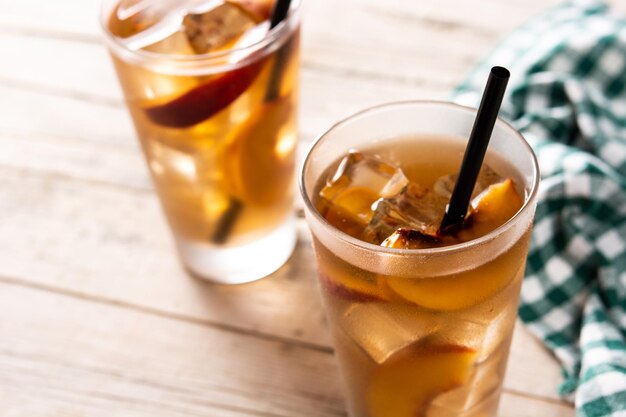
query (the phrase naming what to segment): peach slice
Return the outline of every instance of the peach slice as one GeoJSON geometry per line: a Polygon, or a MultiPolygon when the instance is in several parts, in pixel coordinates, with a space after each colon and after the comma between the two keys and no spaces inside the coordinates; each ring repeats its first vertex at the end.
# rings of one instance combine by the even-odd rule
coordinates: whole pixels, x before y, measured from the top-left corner
{"type": "Polygon", "coordinates": [[[325,290],[341,298],[359,302],[380,301],[389,301],[389,295],[379,281],[377,275],[357,268],[350,265],[343,261],[337,259],[338,262],[327,260],[319,266],[321,283],[325,290]]]}
{"type": "Polygon", "coordinates": [[[387,301],[386,296],[381,290],[376,281],[354,278],[345,275],[338,278],[337,276],[333,277],[320,272],[320,282],[325,291],[342,299],[363,303],[368,302],[387,301]]]}
{"type": "Polygon", "coordinates": [[[294,161],[294,154],[296,143],[296,136],[289,133],[287,129],[292,112],[292,102],[285,97],[265,104],[255,112],[235,130],[233,139],[226,151],[225,159],[227,177],[233,188],[235,194],[248,203],[259,206],[266,206],[274,204],[289,195],[291,185],[293,180],[294,161]]]}
{"type": "Polygon", "coordinates": [[[520,264],[523,260],[522,246],[517,245],[507,253],[499,256],[493,260],[474,269],[450,275],[427,278],[404,278],[388,277],[385,282],[388,288],[403,299],[428,309],[445,311],[456,310],[470,307],[486,300],[501,291],[510,282],[515,278],[520,268],[520,264]]]}
{"type": "Polygon", "coordinates": [[[424,417],[431,400],[438,395],[462,385],[468,381],[477,353],[466,347],[454,345],[443,345],[441,346],[411,347],[400,351],[374,370],[369,388],[367,392],[367,404],[371,417],[424,417]]]}
{"type": "Polygon", "coordinates": [[[152,106],[145,109],[146,114],[150,120],[159,125],[174,128],[185,128],[190,127],[207,119],[224,109],[238,98],[249,88],[262,70],[265,59],[260,59],[249,64],[217,76],[174,99],[166,103],[152,106]]]}
{"type": "Polygon", "coordinates": [[[315,245],[319,268],[320,281],[324,290],[332,294],[341,298],[359,302],[380,301],[385,301],[389,300],[388,294],[380,284],[378,276],[375,274],[357,267],[345,261],[324,247],[320,242],[316,242],[315,245]]]}
{"type": "Polygon", "coordinates": [[[523,202],[516,190],[514,181],[510,178],[500,183],[494,184],[489,187],[473,200],[466,226],[459,234],[459,238],[464,241],[471,240],[486,234],[504,224],[516,214],[522,206],[523,202]]]}

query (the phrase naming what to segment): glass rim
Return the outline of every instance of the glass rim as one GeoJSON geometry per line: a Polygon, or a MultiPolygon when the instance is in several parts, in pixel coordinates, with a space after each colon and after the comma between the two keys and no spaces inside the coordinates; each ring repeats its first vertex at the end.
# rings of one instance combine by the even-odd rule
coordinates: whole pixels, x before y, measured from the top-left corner
{"type": "MultiPolygon", "coordinates": [[[[201,54],[188,55],[178,54],[171,54],[148,51],[140,49],[130,49],[117,37],[108,30],[107,22],[109,17],[105,12],[104,7],[106,0],[100,0],[99,23],[107,45],[113,53],[121,57],[120,52],[139,62],[148,63],[162,61],[166,56],[168,61],[179,65],[190,64],[209,63],[237,54],[245,54],[245,58],[233,63],[221,63],[215,66],[227,68],[236,67],[256,56],[254,53],[267,47],[281,40],[290,34],[299,21],[302,0],[292,0],[289,13],[286,19],[268,32],[263,38],[251,44],[246,46],[201,54]]],[[[115,0],[116,4],[121,0],[115,0]]]]}
{"type": "Polygon", "coordinates": [[[326,140],[327,136],[340,127],[356,119],[377,111],[408,106],[415,106],[432,105],[450,108],[475,114],[478,109],[447,101],[439,100],[408,100],[388,102],[371,106],[355,113],[335,123],[315,138],[311,145],[301,165],[298,181],[299,189],[306,208],[322,226],[326,231],[330,232],[334,239],[338,239],[352,246],[356,246],[364,250],[392,255],[409,256],[435,256],[453,254],[484,245],[502,235],[513,227],[528,211],[537,197],[540,179],[538,162],[535,154],[528,142],[510,123],[499,117],[497,119],[497,123],[502,125],[514,135],[528,151],[533,167],[531,187],[522,206],[515,215],[502,225],[481,237],[469,241],[443,247],[420,249],[402,249],[385,247],[364,241],[351,236],[330,224],[317,210],[308,196],[304,178],[312,157],[317,147],[326,140]]]}

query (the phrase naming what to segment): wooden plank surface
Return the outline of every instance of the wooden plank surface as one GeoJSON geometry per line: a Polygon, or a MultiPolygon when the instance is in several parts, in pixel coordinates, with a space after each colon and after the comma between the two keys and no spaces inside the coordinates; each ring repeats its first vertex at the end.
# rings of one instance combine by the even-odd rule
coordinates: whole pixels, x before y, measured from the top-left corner
{"type": "MultiPolygon", "coordinates": [[[[226,416],[345,416],[330,344],[317,292],[308,235],[301,220],[298,248],[289,263],[268,279],[251,285],[232,287],[216,286],[190,278],[182,271],[151,186],[107,53],[100,40],[96,0],[18,1],[0,0],[0,52],[4,58],[0,70],[0,213],[0,416],[162,416],[195,415],[226,416]]],[[[435,0],[412,2],[401,0],[313,0],[305,3],[300,130],[303,145],[336,120],[366,106],[399,99],[446,97],[451,89],[502,34],[557,1],[435,0]]],[[[555,361],[524,329],[517,327],[501,408],[503,417],[574,416],[571,406],[559,401],[554,388],[561,378],[555,361]]]]}
{"type": "MultiPolygon", "coordinates": [[[[334,359],[329,350],[298,346],[278,340],[260,340],[252,335],[228,332],[198,323],[185,323],[173,319],[68,295],[53,294],[40,289],[7,282],[0,284],[0,312],[12,320],[0,320],[0,333],[3,343],[0,353],[0,410],[13,417],[65,416],[86,415],[95,417],[124,416],[257,416],[278,417],[301,416],[345,416],[334,359]]],[[[544,415],[558,417],[571,415],[568,407],[553,401],[543,401],[507,390],[503,398],[504,415],[511,417],[544,415]]]]}
{"type": "Polygon", "coordinates": [[[41,408],[58,404],[66,415],[79,413],[91,416],[125,415],[132,416],[198,416],[229,415],[290,416],[298,415],[325,416],[344,416],[333,358],[328,351],[300,347],[277,340],[261,340],[253,336],[224,331],[199,324],[186,323],[141,312],[13,285],[0,285],[0,300],[3,312],[14,319],[0,321],[0,334],[4,343],[0,355],[0,386],[4,395],[0,396],[0,409],[10,411],[10,416],[50,415],[51,409],[41,408]]]}

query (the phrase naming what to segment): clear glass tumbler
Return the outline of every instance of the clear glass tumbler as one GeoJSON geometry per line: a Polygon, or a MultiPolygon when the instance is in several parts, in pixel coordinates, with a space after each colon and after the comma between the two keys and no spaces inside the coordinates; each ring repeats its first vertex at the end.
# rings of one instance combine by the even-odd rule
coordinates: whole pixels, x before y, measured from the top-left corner
{"type": "MultiPolygon", "coordinates": [[[[523,277],[536,201],[539,178],[538,166],[532,150],[520,134],[502,120],[497,120],[486,161],[497,154],[502,169],[512,176],[524,201],[521,209],[503,225],[479,238],[450,246],[422,249],[397,249],[379,246],[354,238],[332,226],[315,208],[316,198],[332,167],[352,148],[362,150],[373,143],[379,148],[387,142],[402,139],[418,149],[427,137],[454,137],[465,145],[476,114],[475,110],[444,102],[401,102],[368,109],[336,124],[314,143],[302,167],[300,186],[305,203],[306,218],[311,231],[323,298],[347,395],[350,417],[467,417],[471,416],[492,417],[496,415],[517,310],[520,288],[523,277]]],[[[443,161],[452,154],[442,147],[440,156],[443,161]]]]}
{"type": "Polygon", "coordinates": [[[296,116],[297,112],[299,55],[299,1],[293,1],[289,16],[276,27],[267,32],[271,3],[265,0],[246,0],[229,2],[220,12],[224,15],[210,21],[196,9],[211,6],[216,2],[178,1],[145,2],[110,0],[102,4],[101,22],[116,71],[162,206],[174,236],[182,262],[191,273],[216,282],[234,284],[259,279],[275,271],[289,258],[296,241],[292,206],[297,138],[296,116]],[[234,37],[238,30],[227,25],[254,26],[243,36],[251,36],[246,43],[231,43],[216,50],[199,51],[205,38],[213,42],[216,30],[210,26],[224,23],[218,27],[219,36],[234,37]],[[186,30],[206,31],[206,37],[190,38],[186,30]],[[185,19],[200,26],[183,26],[185,19]],[[180,8],[186,4],[194,9],[180,8]]]}

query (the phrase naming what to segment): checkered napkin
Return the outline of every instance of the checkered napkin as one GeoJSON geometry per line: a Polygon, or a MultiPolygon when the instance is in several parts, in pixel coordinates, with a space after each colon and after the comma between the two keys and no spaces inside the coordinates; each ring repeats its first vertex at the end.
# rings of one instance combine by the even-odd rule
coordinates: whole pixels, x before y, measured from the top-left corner
{"type": "Polygon", "coordinates": [[[523,134],[537,154],[542,174],[539,201],[519,313],[521,318],[532,332],[539,337],[561,362],[565,380],[560,389],[561,396],[575,402],[578,417],[626,416],[626,17],[613,14],[605,3],[596,0],[569,2],[535,18],[502,41],[490,55],[455,92],[454,101],[477,107],[490,66],[501,65],[509,68],[512,74],[501,114],[523,134]]]}

